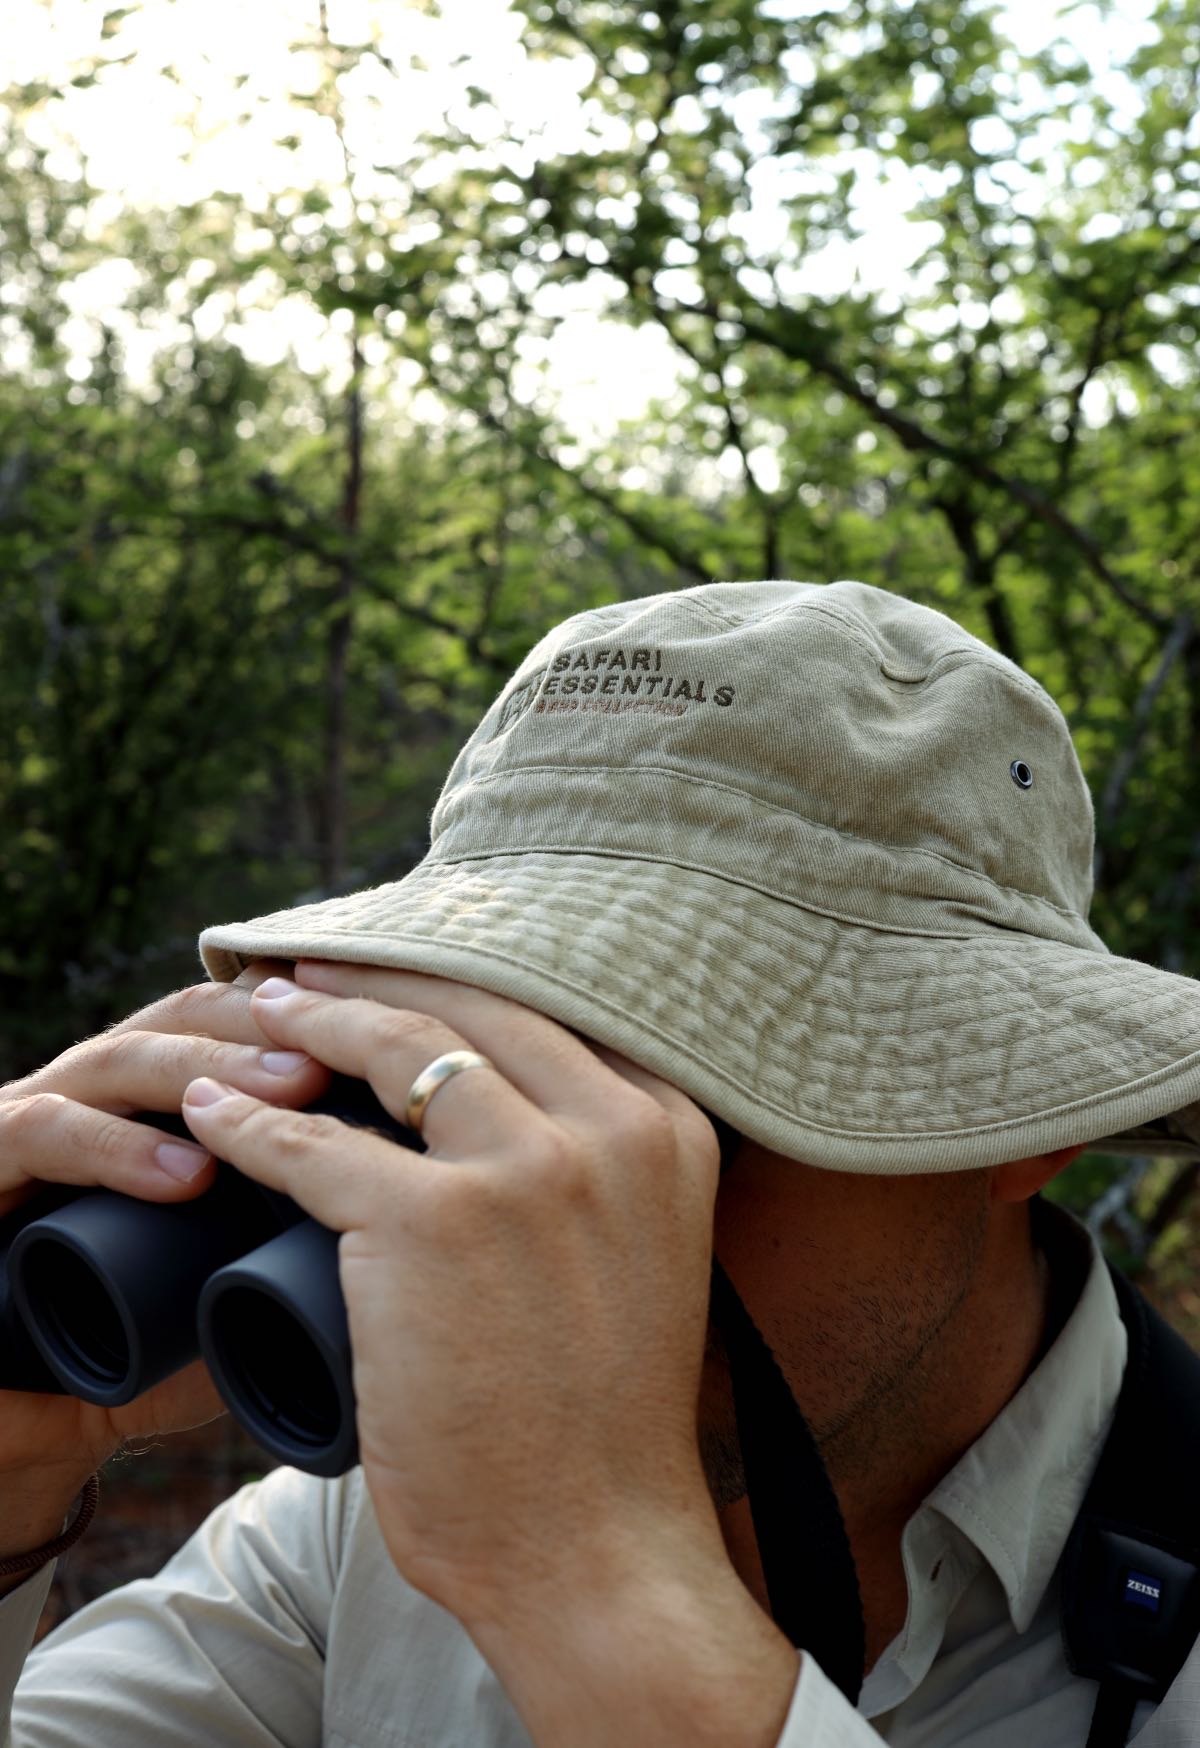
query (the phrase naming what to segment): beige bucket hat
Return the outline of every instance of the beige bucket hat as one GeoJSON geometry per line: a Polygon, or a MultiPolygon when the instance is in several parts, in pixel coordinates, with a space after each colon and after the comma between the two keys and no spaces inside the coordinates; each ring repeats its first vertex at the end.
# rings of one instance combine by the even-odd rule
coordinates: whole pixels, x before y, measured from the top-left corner
{"type": "Polygon", "coordinates": [[[706,586],[612,605],[567,619],[534,648],[457,757],[434,813],[431,851],[404,880],[203,932],[202,961],[214,979],[231,979],[252,956],[321,957],[429,972],[501,992],[639,1061],[760,1144],[819,1167],[883,1175],[974,1168],[1091,1141],[1118,1151],[1200,1152],[1200,982],[1112,955],[1088,924],[1094,849],[1092,803],[1061,711],[1034,679],[938,612],[862,583],[761,581],[706,586]]]}

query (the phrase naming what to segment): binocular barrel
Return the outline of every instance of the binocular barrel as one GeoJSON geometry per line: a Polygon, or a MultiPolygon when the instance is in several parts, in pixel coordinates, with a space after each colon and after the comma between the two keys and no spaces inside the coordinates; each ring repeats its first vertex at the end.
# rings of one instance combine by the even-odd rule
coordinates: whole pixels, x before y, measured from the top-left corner
{"type": "Polygon", "coordinates": [[[274,1455],[296,1467],[321,1475],[342,1475],[359,1460],[350,1338],[338,1270],[338,1235],[307,1218],[210,1277],[201,1291],[198,1306],[198,1341],[220,1395],[243,1426],[274,1455]]]}
{"type": "MultiPolygon", "coordinates": [[[[358,1461],[350,1340],[338,1272],[337,1235],[306,1217],[291,1199],[257,1184],[221,1161],[212,1187],[193,1201],[165,1206],[107,1191],[49,1189],[0,1222],[0,1388],[67,1394],[111,1408],[129,1402],[202,1354],[223,1400],[244,1429],[275,1457],[316,1475],[339,1476],[358,1461]]],[[[340,1076],[310,1108],[420,1150],[419,1140],[384,1109],[364,1082],[340,1076]]],[[[181,1119],[146,1113],[138,1119],[189,1136],[181,1119]]]]}
{"type": "Polygon", "coordinates": [[[51,1394],[66,1393],[60,1380],[51,1370],[31,1337],[15,1303],[5,1260],[13,1240],[23,1227],[77,1198],[79,1191],[48,1189],[0,1221],[0,1388],[51,1394]]]}

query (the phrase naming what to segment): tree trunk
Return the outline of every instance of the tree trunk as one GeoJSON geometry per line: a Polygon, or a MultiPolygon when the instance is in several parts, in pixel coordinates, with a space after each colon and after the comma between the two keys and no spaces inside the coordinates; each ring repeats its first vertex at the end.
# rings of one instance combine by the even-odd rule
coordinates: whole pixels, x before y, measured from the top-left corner
{"type": "Polygon", "coordinates": [[[362,479],[362,446],[363,440],[361,382],[362,358],[356,333],[352,339],[352,373],[347,398],[347,431],[346,470],[339,518],[346,545],[337,576],[328,635],[324,759],[321,794],[320,883],[327,892],[336,890],[345,877],[347,859],[346,738],[346,681],[353,625],[353,600],[355,588],[354,542],[359,528],[362,479]]]}

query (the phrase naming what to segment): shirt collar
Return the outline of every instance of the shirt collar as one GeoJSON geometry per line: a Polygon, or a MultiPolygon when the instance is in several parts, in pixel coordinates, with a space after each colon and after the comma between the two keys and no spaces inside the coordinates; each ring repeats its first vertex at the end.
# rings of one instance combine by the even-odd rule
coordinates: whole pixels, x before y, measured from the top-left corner
{"type": "Polygon", "coordinates": [[[958,1530],[991,1567],[1002,1585],[1015,1631],[1026,1632],[1050,1582],[1084,1498],[1114,1413],[1126,1360],[1127,1338],[1109,1273],[1094,1239],[1076,1222],[1055,1209],[1061,1240],[1086,1244],[1091,1257],[1081,1295],[1052,1346],[1000,1414],[931,1493],[915,1516],[935,1513],[958,1530]]]}
{"type": "Polygon", "coordinates": [[[923,1502],[904,1528],[902,1550],[909,1597],[905,1624],[865,1678],[858,1709],[874,1719],[903,1702],[925,1678],[945,1644],[952,1620],[969,1618],[972,1635],[1004,1623],[1017,1633],[1026,1633],[1051,1582],[1111,1424],[1125,1365],[1127,1339],[1109,1274],[1095,1241],[1072,1217],[1047,1205],[1040,1216],[1055,1249],[1067,1244],[1082,1252],[1084,1283],[1056,1338],[1004,1409],[923,1502]]]}

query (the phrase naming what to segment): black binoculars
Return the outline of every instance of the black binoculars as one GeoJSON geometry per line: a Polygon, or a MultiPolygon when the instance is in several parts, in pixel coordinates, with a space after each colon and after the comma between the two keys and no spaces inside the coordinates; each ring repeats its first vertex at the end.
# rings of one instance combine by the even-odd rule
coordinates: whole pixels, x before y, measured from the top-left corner
{"type": "MultiPolygon", "coordinates": [[[[219,1162],[211,1188],[195,1200],[165,1206],[106,1190],[50,1187],[0,1221],[0,1389],[66,1394],[106,1407],[124,1405],[202,1355],[222,1398],[240,1425],[274,1457],[317,1476],[340,1476],[359,1461],[351,1351],[337,1262],[338,1235],[306,1216],[295,1202],[219,1162]]],[[[421,1140],[384,1109],[364,1082],[337,1075],[327,1093],[308,1107],[422,1152],[421,1140]]],[[[135,1119],[193,1140],[182,1119],[143,1112],[135,1119]]]]}

